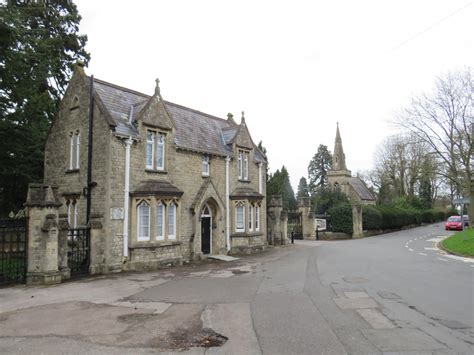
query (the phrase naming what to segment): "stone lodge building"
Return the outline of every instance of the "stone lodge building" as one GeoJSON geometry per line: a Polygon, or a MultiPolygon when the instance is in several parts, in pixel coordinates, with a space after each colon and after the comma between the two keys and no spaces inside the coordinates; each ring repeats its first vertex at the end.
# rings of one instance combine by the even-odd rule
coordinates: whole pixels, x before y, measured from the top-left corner
{"type": "Polygon", "coordinates": [[[358,177],[353,177],[350,170],[347,169],[345,159],[345,155],[343,150],[342,141],[339,130],[339,126],[337,125],[336,135],[332,163],[332,169],[328,173],[328,180],[329,186],[336,188],[340,188],[343,193],[348,196],[350,200],[353,204],[360,205],[364,204],[367,205],[375,205],[376,201],[375,197],[362,180],[358,177]]]}
{"type": "Polygon", "coordinates": [[[240,124],[235,123],[231,114],[224,120],[162,99],[157,79],[155,93],[150,96],[87,76],[79,65],[74,73],[49,133],[46,146],[44,184],[57,186],[62,205],[59,209],[59,225],[62,230],[88,225],[94,228],[90,243],[90,272],[97,273],[125,270],[153,269],[161,264],[178,264],[186,260],[198,259],[206,254],[246,253],[263,249],[267,245],[266,206],[265,198],[266,158],[254,143],[245,122],[243,112],[240,124]],[[89,111],[93,111],[92,148],[89,158],[89,111]],[[90,191],[90,221],[87,220],[87,197],[90,191]],[[91,161],[91,175],[88,180],[88,161],[91,161]]]}

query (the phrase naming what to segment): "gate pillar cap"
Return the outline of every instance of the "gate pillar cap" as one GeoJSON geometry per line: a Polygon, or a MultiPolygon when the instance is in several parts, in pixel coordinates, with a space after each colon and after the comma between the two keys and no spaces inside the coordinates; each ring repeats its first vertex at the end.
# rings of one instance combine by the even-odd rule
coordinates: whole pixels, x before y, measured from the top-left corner
{"type": "Polygon", "coordinates": [[[62,204],[58,196],[58,187],[53,185],[35,184],[29,184],[28,191],[27,199],[24,205],[27,207],[60,207],[62,204]]]}
{"type": "Polygon", "coordinates": [[[283,207],[283,200],[281,195],[272,195],[271,197],[270,195],[270,200],[268,204],[268,207],[283,207]]]}

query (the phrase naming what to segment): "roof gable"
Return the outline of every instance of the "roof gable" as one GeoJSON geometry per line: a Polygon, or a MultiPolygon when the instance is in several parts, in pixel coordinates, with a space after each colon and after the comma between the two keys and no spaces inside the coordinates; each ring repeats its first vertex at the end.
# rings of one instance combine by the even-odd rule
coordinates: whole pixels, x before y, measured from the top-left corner
{"type": "Polygon", "coordinates": [[[357,194],[361,200],[368,201],[375,201],[375,198],[373,194],[359,177],[352,177],[350,178],[349,179],[349,183],[353,189],[357,194]]]}
{"type": "Polygon", "coordinates": [[[239,127],[232,141],[236,146],[248,149],[250,150],[254,148],[255,144],[253,142],[245,122],[242,122],[239,127]]]}
{"type": "MultiPolygon", "coordinates": [[[[174,126],[172,119],[165,106],[162,99],[158,96],[154,94],[140,110],[136,117],[137,120],[141,120],[143,124],[165,130],[171,130],[174,126]]],[[[141,103],[140,103],[137,108],[140,109],[141,103]]],[[[133,105],[131,109],[135,108],[133,105]]]]}

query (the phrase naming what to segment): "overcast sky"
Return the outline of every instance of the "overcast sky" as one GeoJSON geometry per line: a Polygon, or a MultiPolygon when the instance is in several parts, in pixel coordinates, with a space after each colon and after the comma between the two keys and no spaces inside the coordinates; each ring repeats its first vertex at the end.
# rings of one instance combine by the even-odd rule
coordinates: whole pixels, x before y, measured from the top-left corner
{"type": "Polygon", "coordinates": [[[216,1],[107,1],[76,0],[82,19],[80,32],[88,35],[87,49],[93,57],[86,71],[98,78],[148,94],[153,93],[156,78],[160,79],[164,99],[224,118],[231,111],[240,123],[241,110],[245,111],[246,122],[256,144],[261,140],[268,151],[270,170],[274,171],[284,165],[288,168],[295,192],[299,179],[307,174],[307,167],[319,144],[325,144],[333,151],[336,125],[339,121],[348,168],[354,173],[373,168],[373,153],[381,141],[395,131],[389,123],[398,108],[407,103],[413,93],[431,90],[435,76],[474,64],[474,5],[472,1],[416,1],[216,1]]]}

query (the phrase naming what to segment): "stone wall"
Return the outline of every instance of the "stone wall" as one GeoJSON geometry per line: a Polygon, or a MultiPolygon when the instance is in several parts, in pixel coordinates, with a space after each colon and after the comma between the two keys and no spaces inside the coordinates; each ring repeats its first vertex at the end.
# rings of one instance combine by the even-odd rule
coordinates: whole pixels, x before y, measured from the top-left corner
{"type": "Polygon", "coordinates": [[[283,203],[281,195],[275,195],[270,197],[267,214],[268,218],[268,244],[273,245],[284,245],[290,242],[288,234],[288,217],[287,212],[283,210],[283,203]]]}

